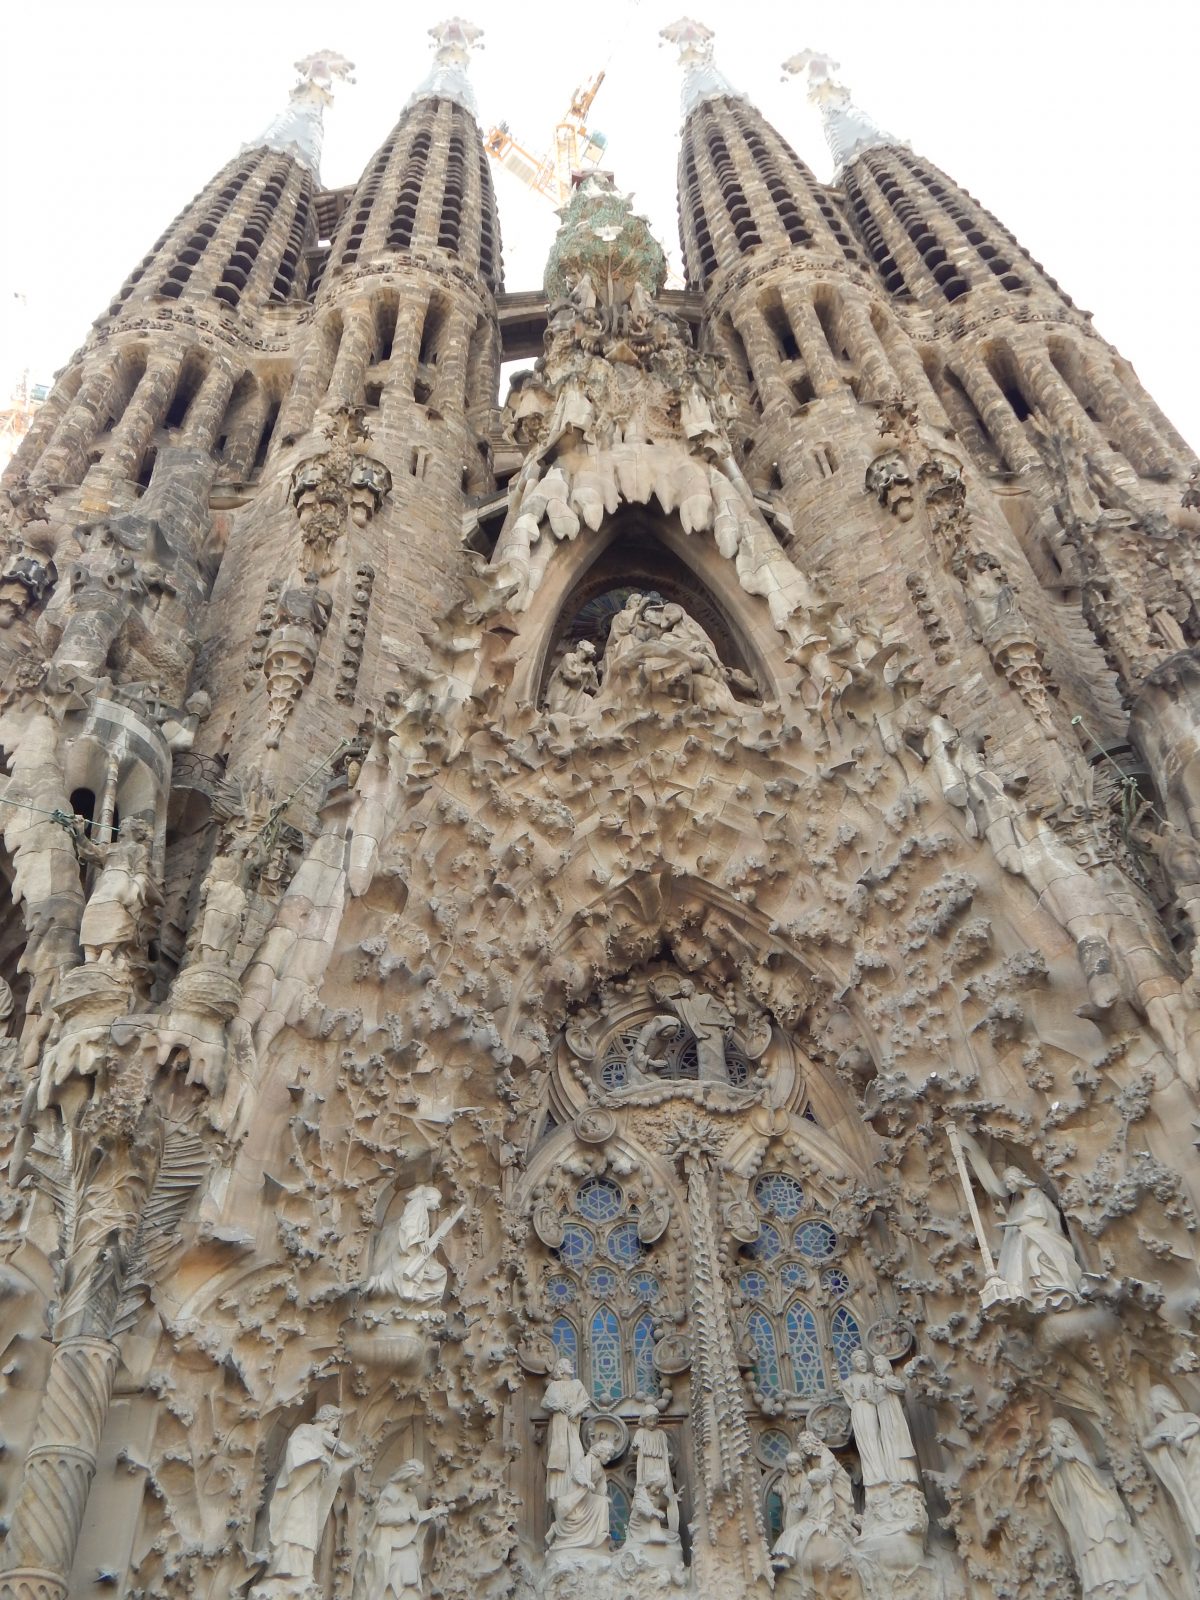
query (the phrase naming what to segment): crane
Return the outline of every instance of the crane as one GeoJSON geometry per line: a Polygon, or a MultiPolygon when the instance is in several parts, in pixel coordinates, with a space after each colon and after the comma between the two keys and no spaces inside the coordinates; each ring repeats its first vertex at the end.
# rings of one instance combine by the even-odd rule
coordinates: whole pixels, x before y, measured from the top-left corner
{"type": "Polygon", "coordinates": [[[564,205],[570,197],[573,177],[578,172],[596,167],[603,157],[607,143],[604,134],[588,129],[587,117],[606,75],[602,69],[574,91],[566,111],[555,127],[553,150],[539,159],[513,137],[507,122],[502,122],[489,131],[484,142],[489,156],[535,192],[543,195],[555,206],[564,205]]]}

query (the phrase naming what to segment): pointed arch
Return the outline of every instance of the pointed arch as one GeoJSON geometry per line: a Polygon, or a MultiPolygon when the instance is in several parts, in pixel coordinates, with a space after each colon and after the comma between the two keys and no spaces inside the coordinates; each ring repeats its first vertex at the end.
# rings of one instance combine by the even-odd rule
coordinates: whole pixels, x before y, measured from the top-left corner
{"type": "Polygon", "coordinates": [[[513,653],[519,659],[511,691],[514,702],[534,702],[548,675],[551,661],[574,616],[588,598],[622,586],[660,588],[666,597],[682,604],[709,633],[726,664],[739,667],[757,680],[767,700],[782,698],[785,687],[784,637],[774,633],[766,601],[749,595],[741,588],[733,562],[722,556],[709,533],[685,534],[677,514],[668,515],[640,506],[623,506],[595,533],[558,546],[528,610],[521,615],[520,642],[513,653]]]}

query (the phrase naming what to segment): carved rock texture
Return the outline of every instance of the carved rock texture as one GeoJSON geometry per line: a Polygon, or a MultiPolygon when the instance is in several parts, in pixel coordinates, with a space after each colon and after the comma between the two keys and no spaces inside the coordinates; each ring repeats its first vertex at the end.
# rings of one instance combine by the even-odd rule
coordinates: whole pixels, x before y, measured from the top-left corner
{"type": "Polygon", "coordinates": [[[419,1600],[840,1595],[869,1600],[1188,1600],[1200,1574],[1200,1180],[1200,683],[1195,460],[1122,361],[1021,247],[955,183],[874,125],[808,57],[840,172],[824,186],[715,66],[708,29],[677,22],[687,109],[678,169],[687,289],[663,290],[663,252],[612,178],[593,172],[575,187],[541,292],[503,293],[497,205],[465,67],[479,30],[457,18],[434,29],[435,64],[351,192],[319,186],[319,118],[340,58],[310,57],[289,109],[204,188],[127,282],[60,379],[3,482],[0,584],[0,903],[0,1600],[227,1600],[419,1600]],[[533,357],[499,403],[500,358],[533,357]]]}

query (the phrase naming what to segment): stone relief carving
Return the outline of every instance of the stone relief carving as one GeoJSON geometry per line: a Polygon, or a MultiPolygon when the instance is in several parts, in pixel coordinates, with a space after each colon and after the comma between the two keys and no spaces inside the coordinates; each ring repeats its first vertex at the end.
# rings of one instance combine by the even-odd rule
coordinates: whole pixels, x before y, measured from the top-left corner
{"type": "Polygon", "coordinates": [[[1099,1468],[1071,1423],[1056,1418],[1050,1425],[1047,1449],[1047,1495],[1066,1534],[1084,1599],[1117,1594],[1136,1600],[1148,1600],[1157,1587],[1150,1573],[1147,1558],[1112,1479],[1099,1468]]]}
{"type": "Polygon", "coordinates": [[[255,1584],[252,1593],[267,1600],[302,1594],[313,1581],[316,1558],[340,1480],[355,1458],[351,1449],[340,1440],[338,1430],[343,1417],[336,1406],[320,1407],[312,1423],[298,1425],[290,1434],[268,1507],[269,1556],[263,1578],[255,1584]]]}
{"type": "Polygon", "coordinates": [[[376,1501],[355,1593],[365,1600],[420,1600],[424,1593],[423,1556],[430,1523],[448,1516],[449,1507],[437,1503],[422,1510],[418,1496],[419,1486],[426,1476],[425,1464],[416,1458],[406,1462],[387,1480],[376,1501]]]}

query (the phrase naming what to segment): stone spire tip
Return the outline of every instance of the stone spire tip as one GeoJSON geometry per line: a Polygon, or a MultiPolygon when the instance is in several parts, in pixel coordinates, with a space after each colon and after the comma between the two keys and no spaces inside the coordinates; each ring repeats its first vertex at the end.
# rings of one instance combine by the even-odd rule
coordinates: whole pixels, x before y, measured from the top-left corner
{"type": "Polygon", "coordinates": [[[677,45],[679,52],[679,64],[685,73],[681,94],[681,110],[685,119],[697,106],[707,100],[725,97],[740,99],[747,98],[734,88],[713,63],[713,30],[693,19],[684,17],[660,31],[661,42],[677,45]]]}
{"type": "Polygon", "coordinates": [[[805,49],[783,62],[784,81],[790,76],[805,75],[808,81],[808,98],[821,112],[826,138],[838,172],[866,149],[904,143],[893,135],[879,128],[853,100],[847,88],[837,79],[841,64],[821,52],[805,49]]]}
{"type": "Polygon", "coordinates": [[[460,16],[442,21],[427,31],[434,42],[434,60],[431,68],[406,105],[406,110],[419,100],[433,96],[453,100],[478,120],[478,107],[466,72],[473,48],[484,48],[477,42],[483,38],[483,30],[460,16]]]}
{"type": "Polygon", "coordinates": [[[290,93],[287,107],[275,117],[259,137],[245,145],[242,149],[268,148],[292,156],[311,171],[317,179],[323,139],[323,108],[332,101],[334,80],[340,79],[353,84],[353,63],[336,52],[324,50],[313,53],[294,64],[299,76],[290,93]]]}

